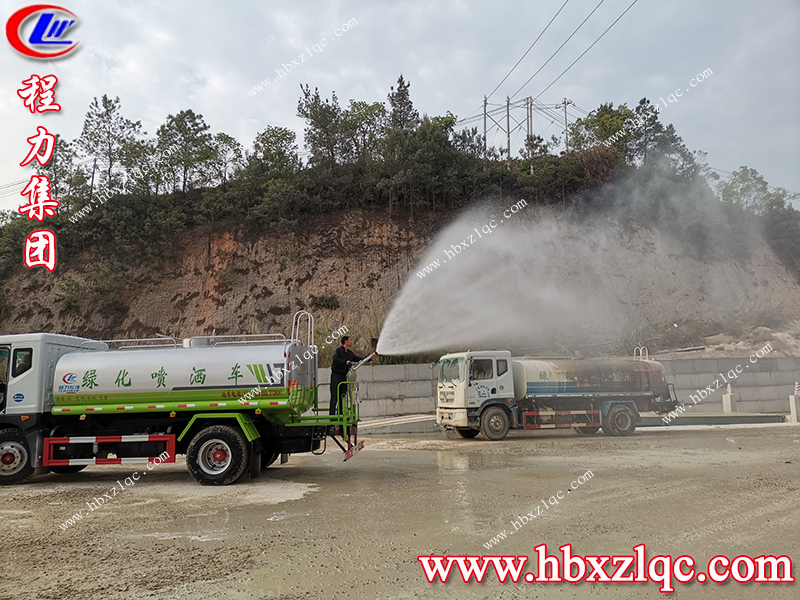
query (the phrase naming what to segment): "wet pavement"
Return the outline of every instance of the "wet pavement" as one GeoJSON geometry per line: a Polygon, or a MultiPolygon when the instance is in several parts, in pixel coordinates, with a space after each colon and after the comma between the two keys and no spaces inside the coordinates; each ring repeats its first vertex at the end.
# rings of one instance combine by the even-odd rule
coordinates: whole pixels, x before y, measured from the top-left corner
{"type": "MultiPolygon", "coordinates": [[[[131,467],[94,467],[73,476],[46,475],[22,486],[0,488],[4,524],[0,538],[12,565],[0,583],[0,598],[152,599],[197,598],[459,598],[661,598],[656,583],[498,583],[491,570],[483,583],[427,583],[417,555],[490,554],[534,555],[533,547],[546,542],[550,554],[569,542],[577,554],[631,554],[633,545],[646,543],[648,554],[692,555],[701,567],[714,555],[800,554],[800,427],[728,427],[673,431],[639,430],[629,438],[581,437],[569,432],[538,433],[514,432],[503,442],[451,439],[439,435],[363,436],[367,448],[345,464],[332,449],[323,456],[293,455],[287,465],[271,467],[260,478],[226,487],[203,487],[192,482],[183,464],[164,465],[63,532],[59,525],[135,469],[131,467]],[[514,522],[561,491],[564,497],[489,551],[483,545],[502,531],[515,532],[514,522]],[[593,475],[575,489],[569,485],[589,470],[593,475]]],[[[676,598],[800,598],[797,584],[711,583],[677,584],[676,598]]]]}

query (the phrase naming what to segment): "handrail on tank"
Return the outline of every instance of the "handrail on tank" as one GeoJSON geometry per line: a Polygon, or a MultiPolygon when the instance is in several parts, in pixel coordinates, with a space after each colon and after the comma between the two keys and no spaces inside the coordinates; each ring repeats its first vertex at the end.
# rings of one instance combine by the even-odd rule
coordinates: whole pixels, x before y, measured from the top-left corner
{"type": "Polygon", "coordinates": [[[634,360],[649,360],[649,353],[648,349],[644,346],[637,346],[634,350],[634,354],[633,356],[634,360]]]}
{"type": "Polygon", "coordinates": [[[300,329],[303,316],[307,316],[307,340],[306,345],[310,347],[314,345],[314,317],[310,312],[303,310],[298,310],[293,317],[291,339],[296,340],[300,340],[300,329]]]}
{"type": "Polygon", "coordinates": [[[228,345],[260,344],[271,343],[286,343],[286,338],[283,334],[275,333],[267,334],[244,334],[238,335],[234,334],[226,335],[201,336],[209,340],[209,344],[217,346],[228,345]],[[246,338],[239,341],[224,341],[218,342],[219,339],[226,340],[233,338],[246,338]]]}
{"type": "Polygon", "coordinates": [[[87,340],[81,343],[80,350],[106,350],[110,349],[107,345],[115,343],[150,342],[162,342],[159,344],[151,344],[132,346],[121,346],[116,350],[132,349],[144,347],[152,348],[165,347],[170,347],[177,348],[181,340],[170,336],[162,336],[164,337],[146,338],[116,339],[104,340],[87,340]],[[84,347],[88,344],[99,344],[106,344],[107,347],[100,349],[84,347]],[[168,340],[172,343],[163,343],[168,340]]]}

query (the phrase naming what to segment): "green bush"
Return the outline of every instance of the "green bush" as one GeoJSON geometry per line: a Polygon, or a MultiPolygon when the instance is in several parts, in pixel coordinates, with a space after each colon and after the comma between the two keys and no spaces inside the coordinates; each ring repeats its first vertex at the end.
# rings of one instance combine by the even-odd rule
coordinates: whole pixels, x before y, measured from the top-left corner
{"type": "Polygon", "coordinates": [[[59,305],[64,310],[76,309],[80,307],[80,299],[81,287],[79,282],[70,275],[66,275],[59,283],[57,287],[57,291],[55,297],[55,303],[59,305]]]}
{"type": "Polygon", "coordinates": [[[125,306],[120,295],[128,281],[128,269],[114,257],[96,265],[92,265],[86,268],[83,274],[83,278],[87,283],[88,292],[91,299],[96,302],[99,306],[108,308],[125,306]]]}
{"type": "Polygon", "coordinates": [[[331,310],[339,308],[340,305],[337,297],[334,293],[329,295],[316,298],[312,301],[313,307],[323,309],[331,309],[331,310]]]}

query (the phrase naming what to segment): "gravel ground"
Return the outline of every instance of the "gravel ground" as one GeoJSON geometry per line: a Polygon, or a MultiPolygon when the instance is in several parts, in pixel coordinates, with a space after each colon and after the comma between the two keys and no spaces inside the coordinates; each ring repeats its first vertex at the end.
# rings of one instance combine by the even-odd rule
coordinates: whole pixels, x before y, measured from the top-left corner
{"type": "MultiPolygon", "coordinates": [[[[421,554],[488,554],[483,545],[502,530],[515,531],[511,523],[591,469],[594,477],[497,546],[497,554],[534,555],[533,546],[546,542],[550,554],[568,542],[577,554],[631,554],[633,545],[645,542],[648,554],[693,555],[700,570],[714,555],[800,555],[800,427],[741,427],[673,431],[639,430],[630,438],[582,437],[566,432],[539,433],[513,432],[503,443],[445,438],[440,434],[397,437],[365,436],[367,447],[351,461],[342,464],[340,453],[292,456],[288,465],[270,467],[261,478],[221,488],[199,486],[190,479],[183,464],[161,465],[124,492],[117,483],[132,474],[133,467],[93,467],[73,476],[44,475],[27,484],[0,489],[0,512],[5,518],[0,541],[10,563],[0,583],[1,599],[188,599],[447,598],[469,599],[558,598],[659,598],[658,584],[570,583],[500,583],[489,574],[483,583],[427,583],[416,557],[421,554]],[[117,484],[117,496],[64,531],[58,525],[117,484]]],[[[798,583],[746,584],[676,583],[675,598],[800,598],[798,583]]]]}

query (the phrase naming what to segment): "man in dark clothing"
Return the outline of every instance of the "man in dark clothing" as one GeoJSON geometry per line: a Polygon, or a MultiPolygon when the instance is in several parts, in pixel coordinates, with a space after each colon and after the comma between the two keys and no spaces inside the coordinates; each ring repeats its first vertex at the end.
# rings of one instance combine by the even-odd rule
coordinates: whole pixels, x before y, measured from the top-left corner
{"type": "MultiPolygon", "coordinates": [[[[365,359],[354,354],[350,349],[353,343],[349,336],[344,336],[341,340],[341,346],[334,351],[331,368],[330,397],[330,415],[338,414],[338,401],[339,397],[344,398],[348,391],[347,379],[347,375],[352,365],[365,359]]],[[[373,352],[370,358],[374,357],[377,354],[373,352]]]]}

